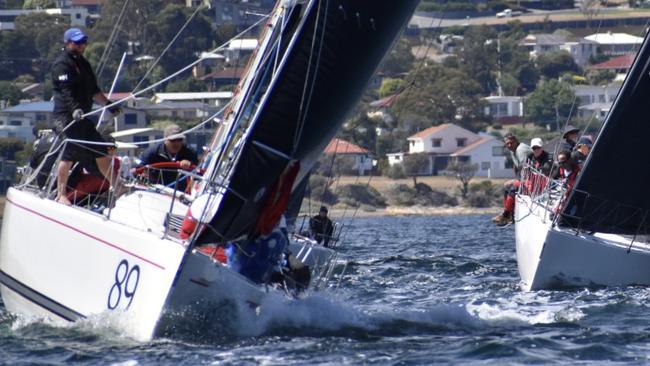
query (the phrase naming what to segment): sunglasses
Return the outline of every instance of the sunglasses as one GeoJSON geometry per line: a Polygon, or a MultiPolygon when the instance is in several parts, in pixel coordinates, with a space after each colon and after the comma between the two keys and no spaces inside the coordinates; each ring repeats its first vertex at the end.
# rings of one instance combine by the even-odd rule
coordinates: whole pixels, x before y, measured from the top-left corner
{"type": "Polygon", "coordinates": [[[87,43],[87,39],[83,39],[78,41],[73,41],[74,44],[79,45],[83,45],[87,43]]]}
{"type": "Polygon", "coordinates": [[[542,148],[538,146],[534,146],[533,148],[532,146],[532,150],[538,150],[542,148]]]}
{"type": "Polygon", "coordinates": [[[175,139],[169,139],[170,142],[176,143],[183,142],[184,139],[182,138],[177,138],[175,139]]]}

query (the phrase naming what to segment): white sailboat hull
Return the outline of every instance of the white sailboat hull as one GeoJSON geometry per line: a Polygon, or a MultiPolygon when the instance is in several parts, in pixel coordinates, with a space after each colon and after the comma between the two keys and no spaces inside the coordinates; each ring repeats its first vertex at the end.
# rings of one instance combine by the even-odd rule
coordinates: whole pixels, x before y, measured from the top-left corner
{"type": "Polygon", "coordinates": [[[650,285],[650,247],[643,243],[635,243],[631,245],[631,238],[609,234],[599,234],[589,235],[585,233],[576,234],[574,230],[552,227],[549,209],[535,202],[531,202],[530,197],[518,195],[515,213],[515,225],[516,247],[518,267],[522,282],[522,287],[525,291],[555,288],[565,286],[588,286],[603,285],[610,286],[633,285],[650,285]]]}
{"type": "MultiPolygon", "coordinates": [[[[32,193],[11,188],[8,192],[0,240],[0,291],[6,308],[13,313],[42,318],[48,318],[57,322],[69,322],[108,312],[119,311],[125,318],[124,324],[128,335],[137,339],[148,340],[164,329],[159,329],[159,320],[165,315],[185,312],[202,313],[215,310],[215,305],[230,301],[247,307],[259,305],[270,292],[208,256],[196,251],[189,254],[183,263],[186,247],[179,241],[164,236],[164,206],[165,196],[149,192],[137,192],[119,200],[109,219],[81,208],[65,206],[39,197],[32,193]]],[[[175,206],[178,211],[186,210],[185,206],[176,201],[175,206]]]]}

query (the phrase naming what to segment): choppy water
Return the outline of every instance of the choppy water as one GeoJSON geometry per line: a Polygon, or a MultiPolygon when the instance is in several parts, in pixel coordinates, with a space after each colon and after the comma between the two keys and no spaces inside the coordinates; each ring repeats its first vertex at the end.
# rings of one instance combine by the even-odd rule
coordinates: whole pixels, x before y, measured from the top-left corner
{"type": "Polygon", "coordinates": [[[190,324],[171,338],[142,343],[124,337],[115,323],[120,320],[101,316],[64,328],[13,317],[0,307],[0,362],[13,365],[30,364],[196,365],[200,364],[279,365],[349,364],[408,365],[451,363],[489,364],[548,363],[580,364],[647,363],[650,355],[650,289],[641,287],[582,289],[523,293],[519,290],[512,228],[494,228],[486,216],[457,217],[393,217],[358,219],[349,225],[340,253],[349,263],[338,288],[311,295],[305,300],[265,304],[260,314],[241,320],[236,329],[225,332],[215,324],[190,324]]]}

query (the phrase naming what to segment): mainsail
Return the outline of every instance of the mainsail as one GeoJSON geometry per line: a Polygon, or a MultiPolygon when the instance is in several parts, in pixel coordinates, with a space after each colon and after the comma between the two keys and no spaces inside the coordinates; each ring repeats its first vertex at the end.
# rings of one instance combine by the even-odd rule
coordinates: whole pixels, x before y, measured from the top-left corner
{"type": "MultiPolygon", "coordinates": [[[[385,54],[407,22],[419,1],[415,0],[384,1],[370,0],[340,1],[312,0],[299,9],[303,12],[300,20],[283,22],[283,31],[272,53],[279,56],[261,63],[255,73],[261,75],[273,75],[270,79],[258,78],[257,85],[268,86],[262,95],[252,91],[242,104],[238,118],[250,118],[247,129],[237,142],[233,157],[229,157],[233,163],[226,176],[212,178],[223,180],[225,186],[212,219],[196,240],[197,244],[232,240],[254,232],[257,220],[273,197],[283,185],[302,181],[359,98],[385,54]],[[282,180],[297,166],[299,171],[290,182],[282,180]]],[[[289,18],[297,17],[296,4],[289,18]]]]}
{"type": "Polygon", "coordinates": [[[646,34],[645,39],[606,120],[567,203],[562,212],[562,219],[559,223],[588,231],[627,234],[648,234],[650,230],[650,163],[644,157],[648,152],[647,147],[650,134],[650,104],[648,100],[650,93],[650,45],[646,34]]]}

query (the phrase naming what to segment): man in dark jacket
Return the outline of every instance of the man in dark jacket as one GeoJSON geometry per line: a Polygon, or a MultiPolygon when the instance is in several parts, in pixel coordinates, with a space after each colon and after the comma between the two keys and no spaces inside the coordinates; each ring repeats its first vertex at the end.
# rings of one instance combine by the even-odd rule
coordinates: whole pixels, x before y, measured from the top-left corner
{"type": "Polygon", "coordinates": [[[552,155],[545,151],[543,147],[543,142],[541,138],[533,138],[531,141],[531,145],[532,153],[528,155],[528,159],[532,167],[539,171],[546,176],[550,176],[554,164],[552,155]]]}
{"type": "Polygon", "coordinates": [[[322,243],[324,247],[329,247],[329,242],[332,237],[333,231],[333,224],[331,220],[327,217],[328,213],[328,209],[324,206],[321,206],[319,214],[311,218],[309,222],[311,232],[314,238],[318,243],[322,243]]]}
{"type": "MultiPolygon", "coordinates": [[[[92,142],[103,143],[104,141],[91,120],[82,116],[92,110],[93,100],[102,105],[107,105],[111,103],[97,86],[97,81],[91,66],[83,56],[85,51],[88,38],[79,28],[69,28],[64,35],[64,48],[53,64],[51,72],[54,105],[53,116],[56,133],[63,133],[67,139],[83,140],[91,142],[87,144],[72,142],[66,143],[62,158],[59,164],[57,174],[58,192],[57,201],[69,205],[70,201],[66,197],[66,188],[70,170],[74,162],[83,162],[89,165],[94,159],[101,173],[115,186],[117,177],[110,172],[111,160],[106,154],[106,146],[94,144],[92,142]]],[[[115,115],[120,112],[120,107],[112,107],[108,110],[115,115]]]]}
{"type": "MultiPolygon", "coordinates": [[[[141,166],[164,162],[178,162],[181,168],[186,169],[198,163],[198,157],[196,152],[184,144],[185,138],[179,126],[172,124],[165,128],[164,133],[165,141],[150,147],[140,156],[141,166]]],[[[170,169],[164,169],[160,170],[150,170],[150,181],[165,185],[169,185],[175,182],[178,176],[177,171],[170,169]]],[[[182,179],[178,181],[177,189],[183,192],[186,188],[186,179],[182,179]]]]}

